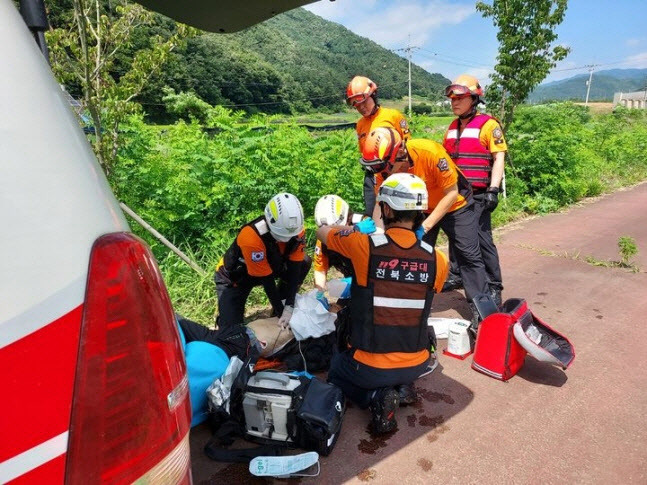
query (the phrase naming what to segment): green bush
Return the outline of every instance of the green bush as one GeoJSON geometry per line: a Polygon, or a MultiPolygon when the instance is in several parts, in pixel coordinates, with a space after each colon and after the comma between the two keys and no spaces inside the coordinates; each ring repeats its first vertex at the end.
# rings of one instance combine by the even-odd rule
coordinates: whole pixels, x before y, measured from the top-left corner
{"type": "MultiPolygon", "coordinates": [[[[175,305],[183,314],[201,321],[211,321],[215,308],[215,295],[211,277],[218,261],[235,237],[240,226],[261,214],[267,201],[276,193],[286,191],[298,196],[304,206],[309,252],[314,244],[313,207],[320,196],[330,193],[341,195],[356,212],[363,209],[362,185],[363,173],[358,162],[357,140],[354,129],[328,132],[312,132],[295,124],[276,124],[273,117],[258,114],[243,120],[243,113],[196,103],[191,96],[173,98],[192,120],[164,127],[149,126],[139,117],[132,118],[122,134],[124,142],[110,180],[118,197],[166,237],[190,254],[208,273],[208,277],[200,277],[134,223],[132,228],[149,241],[160,263],[175,305]],[[206,129],[200,126],[196,118],[206,119],[206,129]]],[[[585,107],[566,103],[542,106],[521,107],[506,134],[511,162],[506,171],[507,198],[502,198],[492,218],[495,226],[532,214],[549,213],[587,196],[597,195],[647,178],[647,113],[635,110],[619,110],[611,114],[592,117],[585,107]]],[[[413,137],[440,140],[453,117],[414,115],[410,121],[413,137]]],[[[262,291],[253,293],[252,302],[264,302],[262,291]]]]}

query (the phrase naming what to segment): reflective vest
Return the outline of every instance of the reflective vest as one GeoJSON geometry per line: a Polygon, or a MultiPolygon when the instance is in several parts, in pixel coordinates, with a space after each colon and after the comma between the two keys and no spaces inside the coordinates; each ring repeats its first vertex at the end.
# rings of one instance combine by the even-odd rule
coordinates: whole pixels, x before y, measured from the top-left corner
{"type": "Polygon", "coordinates": [[[458,118],[451,123],[446,136],[443,145],[452,159],[476,191],[481,191],[489,187],[493,160],[492,153],[480,143],[480,136],[481,130],[485,123],[493,117],[485,114],[477,114],[467,125],[461,134],[458,129],[458,118]]]}
{"type": "Polygon", "coordinates": [[[351,288],[351,344],[354,348],[374,353],[407,352],[417,352],[429,348],[427,321],[431,308],[434,293],[433,289],[436,273],[436,257],[433,247],[422,241],[417,241],[411,248],[401,248],[386,234],[373,235],[369,236],[369,266],[367,286],[359,286],[354,276],[351,288]]]}
{"type": "MultiPolygon", "coordinates": [[[[258,235],[264,243],[267,260],[272,270],[274,278],[282,272],[295,245],[299,243],[299,238],[295,237],[291,238],[286,244],[285,251],[281,253],[278,243],[272,236],[264,216],[261,216],[245,225],[251,227],[258,235]]],[[[223,273],[231,282],[236,283],[248,276],[246,263],[243,257],[241,248],[238,246],[237,239],[235,239],[223,257],[223,265],[217,270],[223,273]]],[[[238,232],[242,231],[243,226],[238,232]]]]}

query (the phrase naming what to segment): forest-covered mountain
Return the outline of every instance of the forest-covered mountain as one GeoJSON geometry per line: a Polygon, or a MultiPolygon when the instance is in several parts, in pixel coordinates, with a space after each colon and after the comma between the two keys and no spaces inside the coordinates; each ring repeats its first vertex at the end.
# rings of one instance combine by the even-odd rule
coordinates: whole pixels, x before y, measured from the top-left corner
{"type": "MultiPolygon", "coordinates": [[[[611,101],[615,92],[630,92],[647,89],[647,69],[611,69],[613,70],[594,71],[589,96],[589,101],[611,101]]],[[[585,74],[579,74],[570,78],[539,85],[530,95],[528,100],[534,103],[555,100],[564,100],[585,101],[587,88],[586,82],[589,78],[589,72],[585,74]]]]}
{"type": "MultiPolygon", "coordinates": [[[[312,109],[338,111],[344,98],[345,87],[353,76],[359,74],[368,76],[378,84],[380,97],[392,99],[408,95],[408,61],[368,39],[359,36],[340,25],[326,20],[303,9],[294,9],[239,33],[229,34],[205,34],[189,39],[186,45],[173,51],[162,72],[152,78],[148,87],[138,99],[151,121],[173,121],[162,100],[164,86],[172,87],[176,92],[193,92],[211,105],[222,105],[251,112],[283,113],[304,112],[312,109]]],[[[125,71],[134,52],[156,35],[166,36],[173,30],[173,22],[158,14],[155,25],[139,28],[132,45],[126,46],[120,57],[117,71],[125,71]]],[[[432,74],[412,64],[412,92],[418,95],[440,99],[449,80],[439,74],[432,74]]],[[[71,93],[75,95],[75,86],[67,86],[71,93]]],[[[54,20],[67,18],[59,13],[54,20]]]]}

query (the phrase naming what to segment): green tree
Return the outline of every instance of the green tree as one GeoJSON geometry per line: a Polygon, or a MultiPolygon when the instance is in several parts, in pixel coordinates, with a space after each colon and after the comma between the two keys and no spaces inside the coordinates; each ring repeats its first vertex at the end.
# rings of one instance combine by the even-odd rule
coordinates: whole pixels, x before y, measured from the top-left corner
{"type": "Polygon", "coordinates": [[[570,49],[561,45],[551,46],[558,36],[554,30],[563,20],[567,6],[567,0],[493,0],[491,5],[481,1],[477,1],[476,8],[485,18],[492,17],[494,26],[498,27],[497,38],[500,44],[494,73],[491,78],[492,82],[487,91],[487,101],[498,112],[503,124],[507,126],[513,118],[515,108],[524,102],[530,92],[545,78],[556,63],[566,57],[570,49]]]}
{"type": "Polygon", "coordinates": [[[89,113],[95,130],[93,145],[96,156],[108,175],[114,163],[119,145],[119,126],[127,117],[141,108],[133,100],[144,88],[152,75],[158,71],[174,48],[188,35],[195,31],[178,23],[172,34],[165,39],[158,36],[151,37],[148,45],[132,53],[132,59],[125,66],[120,56],[132,46],[135,33],[139,27],[151,24],[155,16],[139,5],[128,3],[122,0],[107,2],[83,0],[73,0],[71,11],[61,11],[57,17],[62,23],[48,32],[48,39],[54,73],[61,82],[80,87],[83,105],[89,113]]]}

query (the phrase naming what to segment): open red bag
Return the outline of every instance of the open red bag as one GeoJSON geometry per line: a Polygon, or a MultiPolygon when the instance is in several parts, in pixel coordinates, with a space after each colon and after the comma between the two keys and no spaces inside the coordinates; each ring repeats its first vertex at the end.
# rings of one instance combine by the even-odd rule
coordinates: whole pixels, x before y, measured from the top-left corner
{"type": "Polygon", "coordinates": [[[523,365],[527,351],[519,344],[514,335],[514,326],[518,321],[532,319],[532,315],[524,299],[509,299],[502,305],[501,312],[491,314],[480,323],[477,336],[472,365],[473,369],[497,379],[506,381],[516,374],[523,365]]]}

